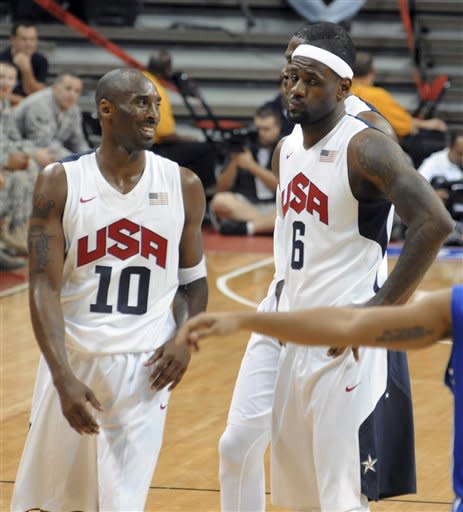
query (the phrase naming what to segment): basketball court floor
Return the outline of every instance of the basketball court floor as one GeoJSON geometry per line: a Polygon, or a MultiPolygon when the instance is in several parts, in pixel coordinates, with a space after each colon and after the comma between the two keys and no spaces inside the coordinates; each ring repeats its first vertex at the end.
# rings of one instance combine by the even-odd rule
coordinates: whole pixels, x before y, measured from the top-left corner
{"type": "MultiPolygon", "coordinates": [[[[149,494],[146,510],[161,512],[196,512],[219,511],[218,457],[217,444],[224,427],[234,383],[247,342],[247,334],[241,333],[233,337],[213,338],[203,341],[200,353],[194,355],[189,369],[182,382],[175,391],[170,402],[162,451],[149,494]]],[[[414,404],[417,461],[418,493],[371,504],[371,512],[449,512],[452,495],[450,481],[450,450],[452,402],[450,393],[443,384],[443,375],[451,346],[445,342],[426,350],[410,353],[409,358],[414,404]]],[[[0,511],[8,511],[18,462],[28,428],[28,417],[39,351],[34,340],[28,312],[28,300],[24,272],[13,274],[0,274],[1,288],[0,308],[1,320],[0,383],[0,511]]],[[[207,233],[205,239],[210,290],[209,311],[250,310],[264,297],[273,272],[270,238],[227,238],[207,233]]],[[[443,250],[419,287],[422,292],[463,282],[463,250],[443,250]]],[[[400,249],[392,246],[390,261],[391,269],[400,249]]],[[[268,511],[283,510],[272,506],[268,495],[268,511]]]]}

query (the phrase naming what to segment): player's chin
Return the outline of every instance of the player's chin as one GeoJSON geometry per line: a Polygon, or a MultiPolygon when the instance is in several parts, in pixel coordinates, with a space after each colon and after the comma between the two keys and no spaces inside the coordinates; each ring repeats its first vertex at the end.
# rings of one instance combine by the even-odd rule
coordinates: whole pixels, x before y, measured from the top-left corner
{"type": "Polygon", "coordinates": [[[136,142],[137,149],[142,150],[149,149],[152,147],[153,143],[152,138],[146,136],[144,137],[140,137],[136,142]]]}

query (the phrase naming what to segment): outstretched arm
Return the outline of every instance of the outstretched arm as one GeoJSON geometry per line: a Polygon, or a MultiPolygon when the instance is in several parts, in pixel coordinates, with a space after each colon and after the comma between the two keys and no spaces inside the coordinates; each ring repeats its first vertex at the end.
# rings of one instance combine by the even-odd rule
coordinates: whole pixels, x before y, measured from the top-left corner
{"type": "Polygon", "coordinates": [[[52,164],[43,170],[39,176],[35,187],[28,239],[29,249],[29,271],[30,283],[29,292],[31,317],[35,335],[42,353],[49,367],[54,384],[59,394],[63,413],[72,427],[79,433],[98,433],[98,426],[85,407],[88,400],[96,409],[101,410],[101,406],[91,390],[81,382],[76,379],[68,363],[64,342],[65,331],[63,313],[61,307],[60,298],[65,246],[62,217],[67,194],[67,184],[64,169],[61,164],[52,164]]]}
{"type": "MultiPolygon", "coordinates": [[[[208,288],[206,276],[201,228],[205,210],[205,196],[200,180],[193,172],[185,168],[181,168],[183,193],[185,210],[185,223],[179,249],[180,253],[180,285],[174,298],[173,311],[178,328],[189,318],[206,309],[208,297],[208,288]]],[[[159,390],[170,384],[169,390],[173,390],[177,386],[187,369],[190,359],[189,353],[185,347],[175,344],[175,337],[156,350],[152,356],[145,364],[149,366],[155,364],[154,369],[150,377],[152,389],[159,390]]]]}
{"type": "Polygon", "coordinates": [[[182,328],[177,338],[177,344],[188,344],[192,350],[198,349],[198,341],[206,337],[227,335],[239,330],[245,330],[257,332],[283,340],[306,345],[334,345],[346,347],[356,344],[361,340],[361,345],[376,347],[384,347],[396,350],[405,350],[425,347],[451,334],[451,314],[450,310],[451,290],[447,289],[427,294],[419,301],[400,306],[387,306],[368,308],[356,308],[326,307],[280,313],[230,313],[202,314],[188,321],[182,328]]]}

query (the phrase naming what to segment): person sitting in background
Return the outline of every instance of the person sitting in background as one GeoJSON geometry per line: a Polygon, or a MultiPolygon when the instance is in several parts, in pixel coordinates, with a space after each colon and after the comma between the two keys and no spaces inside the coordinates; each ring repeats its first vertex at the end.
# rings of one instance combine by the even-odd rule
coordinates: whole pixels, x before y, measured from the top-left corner
{"type": "Polygon", "coordinates": [[[10,95],[16,83],[17,73],[14,66],[5,62],[0,62],[0,172],[0,268],[4,270],[18,268],[26,263],[20,258],[16,258],[11,254],[27,255],[27,246],[26,241],[28,221],[34,184],[40,168],[54,160],[46,149],[37,148],[29,141],[22,139],[16,127],[13,117],[13,112],[9,100],[10,95]]]}
{"type": "Polygon", "coordinates": [[[301,16],[311,23],[322,22],[329,22],[339,24],[349,31],[350,26],[350,20],[354,17],[364,4],[365,0],[287,0],[291,7],[301,16]]]}
{"type": "Polygon", "coordinates": [[[67,73],[58,76],[52,86],[29,96],[18,105],[14,114],[17,127],[22,137],[32,142],[37,146],[47,148],[54,155],[55,159],[61,159],[72,153],[84,152],[90,149],[83,132],[81,111],[77,104],[82,91],[82,81],[76,76],[67,73]]]}
{"type": "Polygon", "coordinates": [[[172,76],[172,60],[169,52],[162,50],[149,58],[147,69],[142,73],[151,80],[157,89],[160,97],[160,118],[153,143],[153,151],[161,156],[174,160],[181,166],[187,167],[194,171],[200,178],[206,190],[215,184],[215,167],[217,156],[215,149],[210,143],[198,140],[195,136],[180,135],[176,130],[176,124],[167,90],[160,84],[160,80],[170,80],[172,76]]]}
{"type": "Polygon", "coordinates": [[[447,240],[446,245],[463,245],[463,130],[450,130],[448,134],[448,143],[446,148],[440,151],[434,153],[424,160],[418,170],[425,179],[430,182],[456,222],[454,231],[447,240]]]}
{"type": "Polygon", "coordinates": [[[38,32],[36,27],[32,24],[24,22],[20,22],[13,25],[11,33],[11,45],[0,53],[0,62],[7,62],[15,66],[18,73],[17,78],[17,82],[9,98],[12,105],[16,105],[25,97],[44,88],[48,73],[48,61],[46,57],[37,51],[38,45],[38,32]]]}
{"type": "Polygon", "coordinates": [[[374,85],[376,76],[372,55],[365,52],[358,52],[354,69],[354,77],[351,90],[356,95],[373,106],[393,127],[405,152],[412,158],[415,167],[419,166],[424,159],[432,153],[445,147],[445,133],[447,129],[446,123],[439,118],[423,119],[415,118],[402,107],[386,89],[374,85]]]}
{"type": "Polygon", "coordinates": [[[212,200],[211,204],[212,218],[218,219],[217,225],[220,233],[227,235],[242,234],[269,234],[273,233],[275,218],[275,192],[277,188],[277,179],[271,171],[271,160],[274,149],[280,137],[281,119],[278,111],[267,105],[263,105],[256,112],[254,116],[254,124],[257,131],[257,140],[247,146],[239,147],[231,152],[229,161],[222,173],[217,179],[217,191],[212,200]]]}

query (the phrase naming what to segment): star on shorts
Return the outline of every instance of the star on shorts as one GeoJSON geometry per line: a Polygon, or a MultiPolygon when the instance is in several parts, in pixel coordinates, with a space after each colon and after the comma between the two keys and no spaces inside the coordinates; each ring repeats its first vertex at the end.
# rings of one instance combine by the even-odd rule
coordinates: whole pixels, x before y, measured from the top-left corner
{"type": "Polygon", "coordinates": [[[366,460],[360,463],[364,466],[364,474],[365,474],[370,470],[374,472],[376,472],[376,470],[374,466],[376,464],[377,460],[378,459],[373,459],[369,453],[368,456],[367,460],[366,460]]]}

